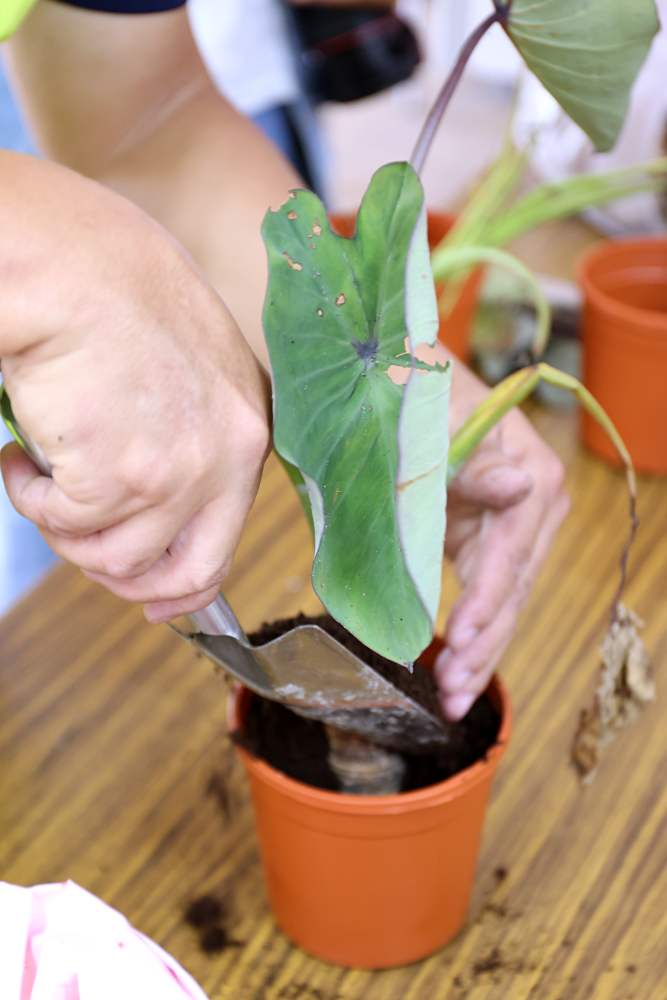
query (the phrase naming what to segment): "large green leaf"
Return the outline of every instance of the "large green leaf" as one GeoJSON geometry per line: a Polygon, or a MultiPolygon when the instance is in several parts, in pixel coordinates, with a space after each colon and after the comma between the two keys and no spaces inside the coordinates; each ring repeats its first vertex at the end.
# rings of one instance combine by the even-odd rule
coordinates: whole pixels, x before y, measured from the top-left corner
{"type": "Polygon", "coordinates": [[[589,136],[598,150],[605,151],[614,145],[626,113],[630,89],[659,26],[654,0],[512,0],[507,32],[527,64],[570,116],[589,136]]]}
{"type": "Polygon", "coordinates": [[[278,211],[266,214],[262,230],[269,257],[269,282],[263,316],[274,381],[274,444],[281,457],[301,471],[312,509],[316,548],[312,584],[329,612],[370,647],[399,663],[414,660],[431,639],[439,598],[445,523],[449,370],[420,363],[410,353],[421,343],[433,343],[437,333],[437,308],[429,263],[423,190],[410,165],[396,162],[378,170],[361,204],[355,236],[348,240],[331,231],[322,202],[310,192],[296,190],[278,211]],[[403,388],[389,378],[388,369],[396,363],[408,368],[408,381],[403,388]]]}

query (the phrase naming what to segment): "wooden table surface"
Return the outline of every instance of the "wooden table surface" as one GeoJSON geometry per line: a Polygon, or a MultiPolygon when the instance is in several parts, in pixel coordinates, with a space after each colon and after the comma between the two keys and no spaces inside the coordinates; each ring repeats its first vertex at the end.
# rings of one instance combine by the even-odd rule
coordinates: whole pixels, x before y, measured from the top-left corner
{"type": "MultiPolygon", "coordinates": [[[[621,476],[579,450],[573,416],[538,412],[536,422],[567,460],[574,505],[502,666],[515,706],[515,732],[498,776],[488,817],[468,925],[459,938],[424,963],[373,974],[322,965],[297,949],[277,930],[267,909],[245,781],[225,735],[225,687],[211,669],[165,626],[147,626],[138,609],[119,602],[69,568],[60,568],[0,623],[1,761],[0,875],[22,885],[72,878],[116,907],[184,964],[214,1000],[353,1000],[428,1000],[432,997],[477,1000],[665,1000],[667,992],[667,729],[660,701],[610,748],[593,786],[581,788],[567,761],[578,711],[589,699],[598,667],[596,652],[615,585],[619,546],[626,529],[626,497],[621,476]],[[181,916],[189,900],[207,891],[223,895],[234,946],[209,958],[181,916]],[[208,789],[212,779],[227,788],[227,810],[208,789]]],[[[308,540],[304,523],[282,471],[271,461],[227,590],[247,627],[316,604],[307,584],[308,540]]],[[[647,619],[646,640],[655,657],[659,687],[667,683],[667,481],[642,481],[640,492],[642,525],[632,563],[628,600],[647,619]]]]}

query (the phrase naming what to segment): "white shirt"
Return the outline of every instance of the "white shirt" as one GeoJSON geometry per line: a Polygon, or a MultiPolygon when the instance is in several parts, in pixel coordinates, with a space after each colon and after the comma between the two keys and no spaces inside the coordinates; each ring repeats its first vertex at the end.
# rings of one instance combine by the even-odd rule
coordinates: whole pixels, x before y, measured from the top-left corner
{"type": "Polygon", "coordinates": [[[223,94],[244,114],[251,115],[277,105],[290,103],[298,97],[299,89],[289,41],[286,13],[275,0],[190,0],[187,6],[192,30],[204,61],[211,76],[223,94]]]}

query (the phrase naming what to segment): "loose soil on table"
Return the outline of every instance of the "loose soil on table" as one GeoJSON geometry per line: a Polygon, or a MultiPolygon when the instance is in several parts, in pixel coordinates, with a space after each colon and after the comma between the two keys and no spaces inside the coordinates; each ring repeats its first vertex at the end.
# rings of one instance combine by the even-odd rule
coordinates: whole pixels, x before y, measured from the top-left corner
{"type": "Polygon", "coordinates": [[[183,916],[186,923],[197,931],[200,949],[207,954],[219,953],[229,947],[244,947],[244,942],[231,938],[226,927],[227,921],[227,914],[225,908],[216,896],[208,894],[194,899],[186,908],[183,916]]]}
{"type": "MultiPolygon", "coordinates": [[[[328,745],[323,723],[306,719],[277,703],[253,695],[242,733],[233,734],[236,742],[286,775],[311,786],[332,791],[340,790],[338,782],[327,761],[328,745]]],[[[451,734],[448,746],[436,752],[425,754],[402,754],[407,766],[402,791],[416,790],[444,780],[483,758],[496,740],[500,723],[499,713],[485,693],[474,704],[463,720],[447,724],[451,734]]],[[[433,713],[441,715],[432,671],[416,663],[413,673],[368,649],[329,616],[308,617],[300,615],[294,618],[281,620],[265,625],[249,637],[254,645],[264,644],[298,625],[313,624],[320,626],[366,663],[433,713]]]]}

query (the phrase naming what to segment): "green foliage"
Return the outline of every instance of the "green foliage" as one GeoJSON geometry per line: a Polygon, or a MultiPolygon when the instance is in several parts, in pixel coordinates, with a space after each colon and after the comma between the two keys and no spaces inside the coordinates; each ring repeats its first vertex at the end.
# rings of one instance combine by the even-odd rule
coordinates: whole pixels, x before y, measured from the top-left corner
{"type": "Polygon", "coordinates": [[[616,140],[625,117],[631,87],[659,26],[654,0],[512,0],[507,32],[526,63],[567,113],[589,136],[599,151],[609,150],[616,140]]]}
{"type": "MultiPolygon", "coordinates": [[[[430,640],[438,607],[445,526],[446,483],[504,412],[530,392],[541,378],[564,384],[559,375],[541,364],[494,394],[457,434],[449,467],[447,434],[450,375],[448,368],[428,365],[416,357],[418,347],[435,341],[438,321],[427,243],[423,190],[410,165],[396,162],[378,170],[361,204],[355,236],[348,240],[331,231],[322,202],[312,193],[297,190],[277,212],[268,212],[263,225],[270,275],[263,319],[274,379],[274,443],[310,515],[316,545],[312,577],[315,590],[332,615],[371,648],[400,663],[414,660],[430,640]],[[407,368],[405,384],[399,386],[389,373],[399,367],[407,368]]],[[[658,25],[652,0],[513,0],[506,30],[532,70],[600,149],[610,148],[621,126],[631,85],[658,25]]],[[[521,174],[526,154],[513,150],[464,216],[466,222],[434,256],[435,274],[453,281],[480,259],[508,267],[533,289],[540,321],[539,350],[545,344],[548,319],[547,305],[527,270],[494,247],[537,217],[551,218],[618,194],[616,179],[597,196],[590,183],[565,191],[550,187],[518,204],[514,226],[498,225],[498,214],[521,174]],[[494,219],[493,237],[486,231],[494,219]]],[[[567,384],[610,430],[606,418],[580,385],[567,384]]],[[[416,162],[423,162],[433,132],[425,127],[416,162]]],[[[620,186],[638,183],[634,176],[620,178],[620,186]]],[[[439,115],[448,99],[444,87],[439,115]]]]}
{"type": "Polygon", "coordinates": [[[529,149],[519,150],[509,141],[498,158],[472,192],[452,228],[433,252],[432,263],[436,279],[443,277],[438,268],[438,254],[441,249],[468,246],[504,247],[512,240],[544,223],[558,220],[639,192],[662,191],[667,187],[667,157],[605,172],[565,178],[561,180],[539,184],[525,194],[517,196],[517,189],[527,166],[529,149]]]}
{"type": "Polygon", "coordinates": [[[415,348],[435,341],[438,322],[428,251],[423,191],[416,175],[407,163],[386,165],[375,174],[361,205],[355,236],[348,240],[331,231],[322,202],[310,192],[298,191],[277,211],[266,214],[262,230],[269,257],[269,285],[263,314],[274,380],[274,445],[284,460],[299,470],[307,490],[315,533],[314,588],[331,614],[370,647],[399,662],[412,661],[430,641],[439,600],[445,520],[449,370],[417,361],[415,348]],[[392,366],[407,367],[407,383],[399,387],[387,374],[392,366]]]}

